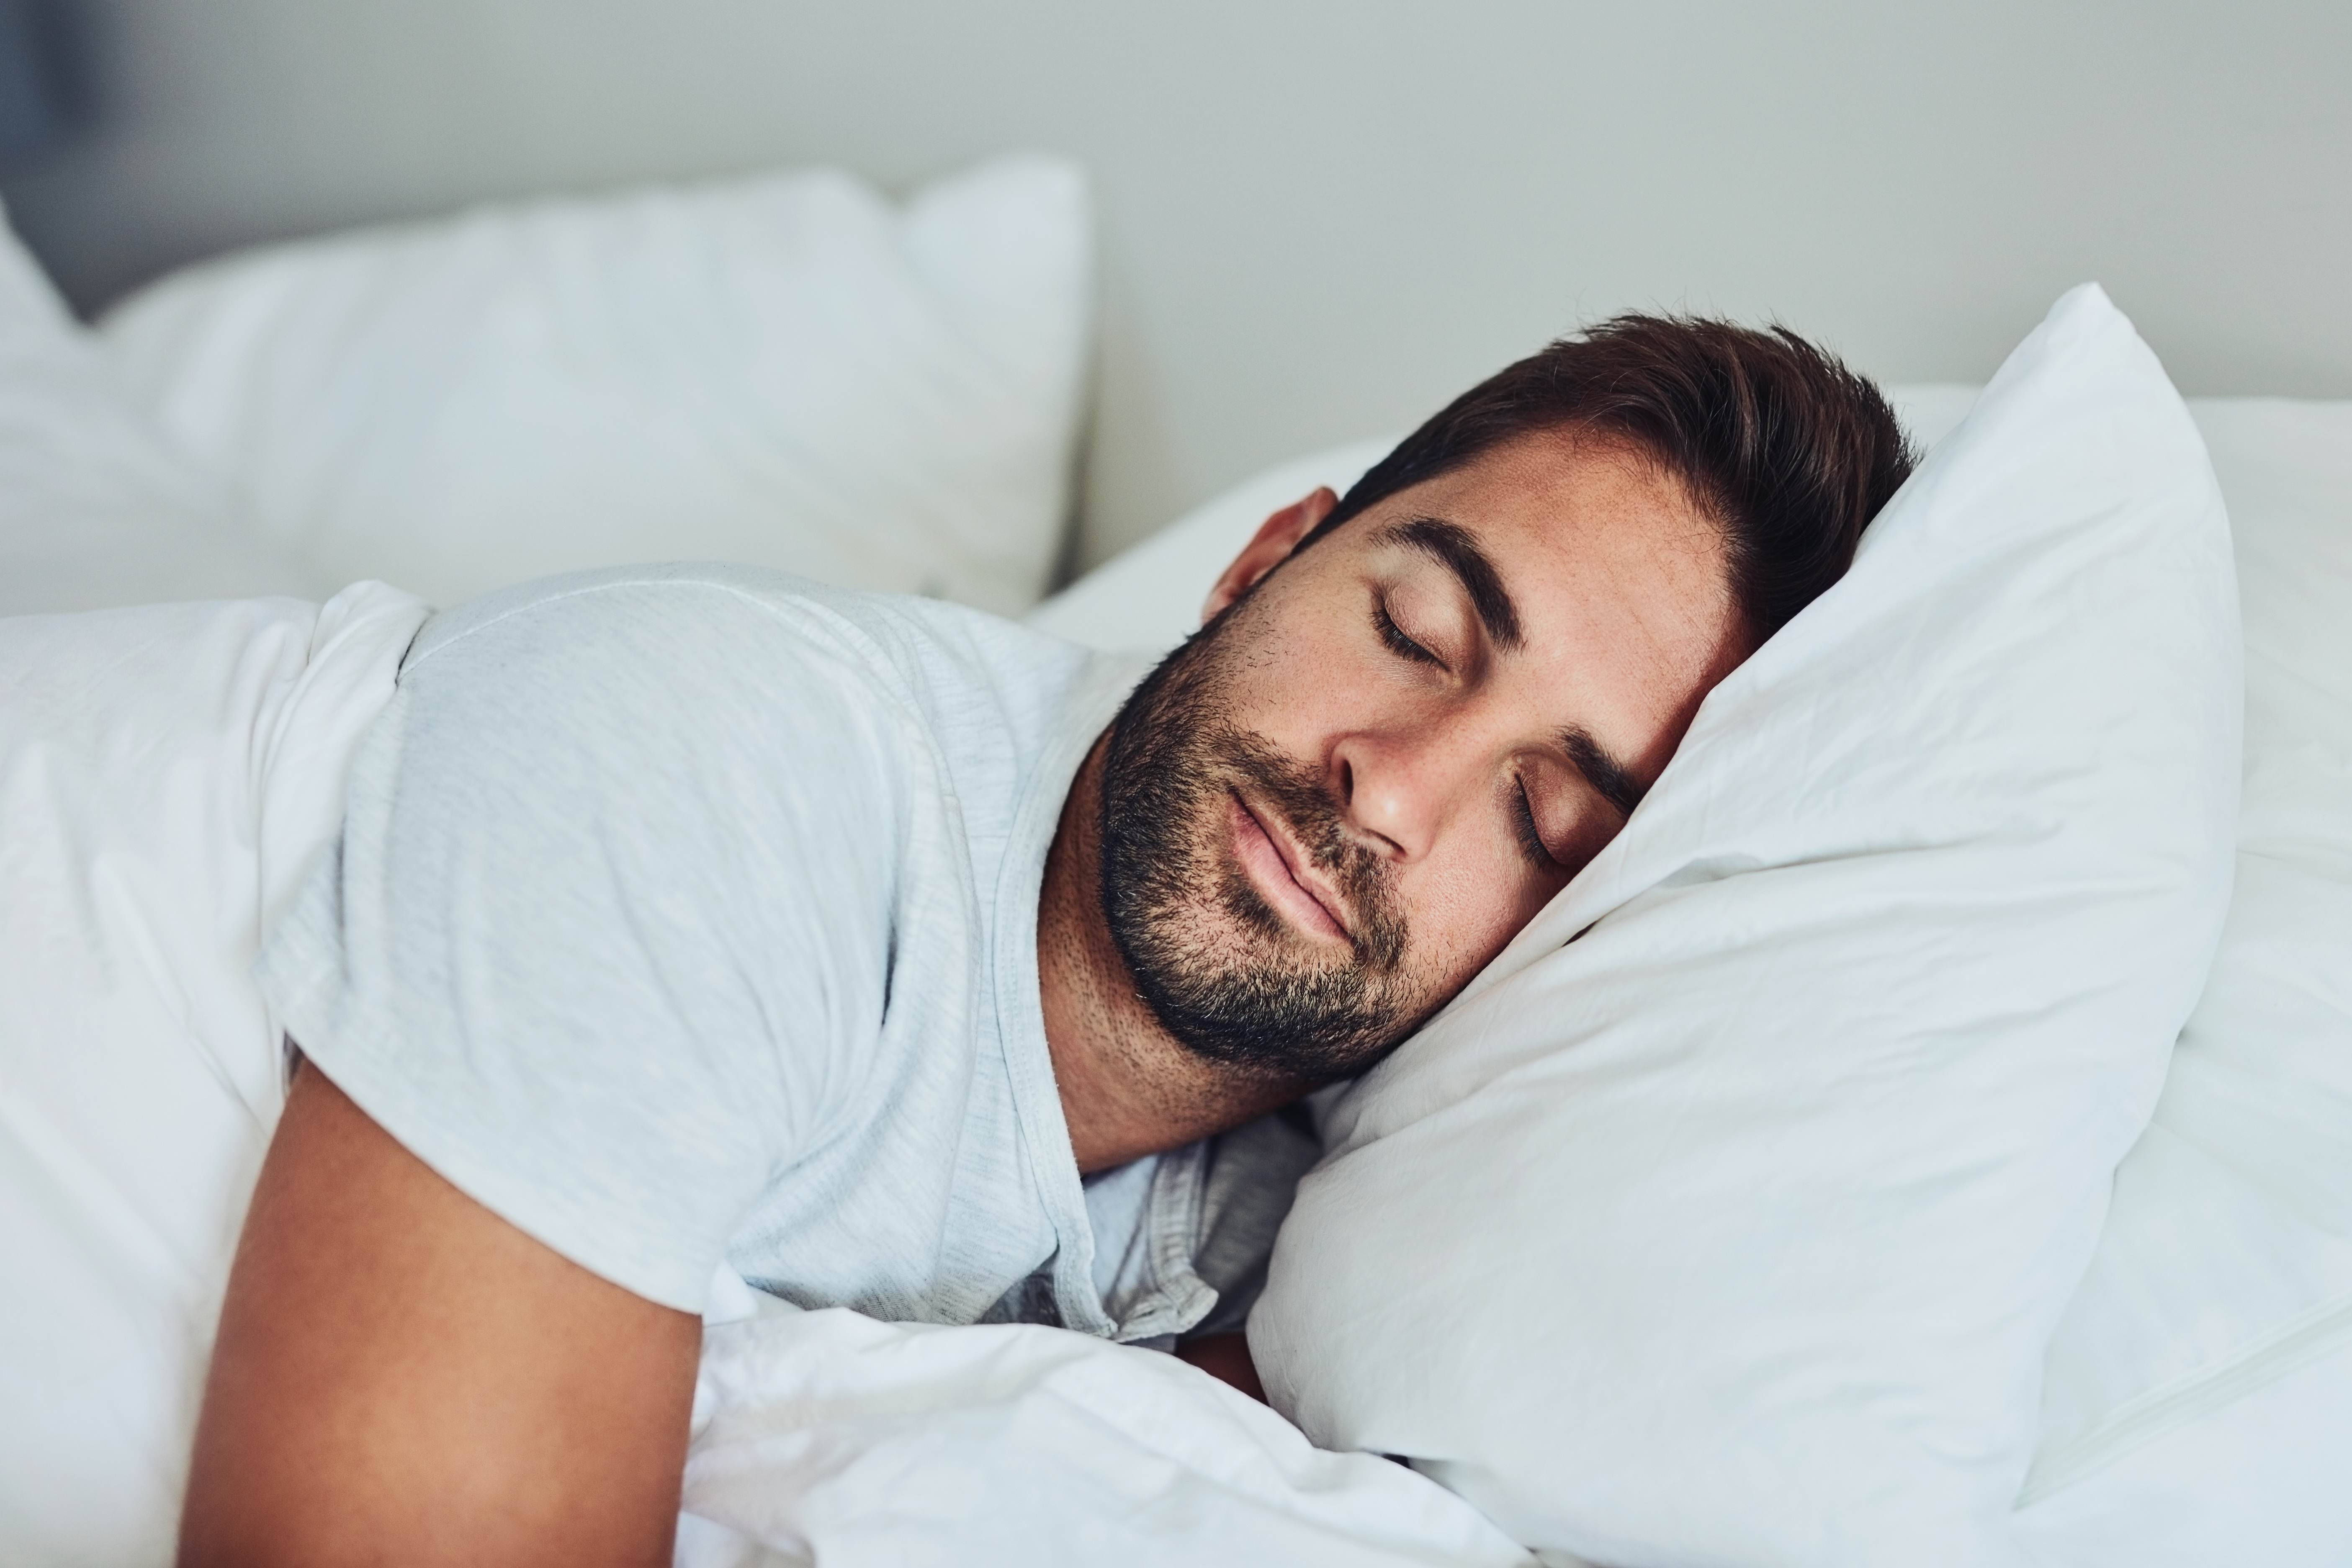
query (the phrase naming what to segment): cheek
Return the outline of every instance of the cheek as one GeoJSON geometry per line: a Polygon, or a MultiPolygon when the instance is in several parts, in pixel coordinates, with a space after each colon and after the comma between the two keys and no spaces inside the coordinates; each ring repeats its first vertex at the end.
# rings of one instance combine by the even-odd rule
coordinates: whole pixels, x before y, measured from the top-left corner
{"type": "Polygon", "coordinates": [[[1466,983],[1536,915],[1558,887],[1530,875],[1516,847],[1507,844],[1493,847],[1465,846],[1457,852],[1426,863],[1401,889],[1417,965],[1452,988],[1466,983]]]}
{"type": "Polygon", "coordinates": [[[1329,735],[1364,726],[1373,719],[1372,702],[1394,681],[1394,672],[1381,665],[1365,647],[1369,637],[1349,637],[1349,628],[1334,623],[1334,617],[1275,613],[1286,606],[1268,605],[1237,631],[1225,668],[1226,718],[1238,728],[1261,736],[1296,757],[1318,756],[1329,735]]]}

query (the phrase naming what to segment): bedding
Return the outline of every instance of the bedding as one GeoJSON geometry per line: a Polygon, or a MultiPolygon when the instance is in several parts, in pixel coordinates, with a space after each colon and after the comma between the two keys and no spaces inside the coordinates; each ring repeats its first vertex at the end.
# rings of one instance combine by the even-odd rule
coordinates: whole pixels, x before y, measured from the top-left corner
{"type": "Polygon", "coordinates": [[[2194,425],[2151,353],[2095,286],[2065,296],[1870,530],[1851,574],[1710,694],[1669,770],[1617,839],[1444,1014],[1336,1102],[1248,1331],[1270,1397],[1320,1445],[1405,1454],[1529,1544],[1606,1562],[1992,1564],[2019,1562],[2008,1515],[2033,1449],[2042,1352],[2095,1245],[2112,1171],[2147,1121],[2173,1039],[2197,997],[2226,906],[2238,790],[2240,643],[2225,513],[2194,425]]]}
{"type": "Polygon", "coordinates": [[[2231,507],[2244,609],[2248,709],[2235,891],[2209,984],[2181,1036],[2151,1126],[2123,1163],[2099,1250],[2049,1350],[2041,1445],[2019,1516],[2026,1542],[2049,1564],[2149,1568],[2232,1561],[2290,1568],[2341,1563],[2352,1531],[2352,405],[2246,399],[2200,405],[2199,418],[2231,507]]]}
{"type": "Polygon", "coordinates": [[[1370,1455],[1320,1452],[1272,1411],[1171,1356],[1039,1326],[941,1327],[885,1324],[840,1310],[803,1313],[769,1300],[706,1332],[677,1556],[680,1568],[823,1563],[832,1568],[1045,1563],[1288,1568],[1485,1568],[1534,1562],[1469,1505],[1410,1469],[1370,1455]]]}
{"type": "Polygon", "coordinates": [[[484,207],[451,219],[306,239],[174,273],[110,312],[97,336],[114,374],[183,453],[237,487],[253,528],[330,584],[378,576],[448,605],[502,585],[574,568],[700,558],[775,566],[845,585],[932,595],[1018,614],[1045,589],[1064,530],[1091,305],[1086,184],[1073,164],[1034,157],[1000,160],[921,188],[901,208],[850,175],[823,169],[578,199],[484,207]]]}
{"type": "Polygon", "coordinates": [[[83,609],[148,600],[289,593],[308,597],[327,586],[283,552],[243,528],[231,486],[173,447],[124,391],[89,336],[72,318],[0,214],[0,616],[83,609]]]}
{"type": "Polygon", "coordinates": [[[320,605],[285,597],[0,618],[0,1246],[9,1286],[0,1292],[0,1562],[118,1565],[168,1562],[206,1351],[245,1205],[281,1103],[279,1034],[247,972],[258,945],[341,820],[347,762],[427,609],[413,596],[365,583],[320,605]]]}

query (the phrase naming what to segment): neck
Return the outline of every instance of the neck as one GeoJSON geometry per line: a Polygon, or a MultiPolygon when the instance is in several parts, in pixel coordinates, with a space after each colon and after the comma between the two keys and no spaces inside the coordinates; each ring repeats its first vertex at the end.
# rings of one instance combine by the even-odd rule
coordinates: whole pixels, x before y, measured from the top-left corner
{"type": "Polygon", "coordinates": [[[1045,868],[1038,916],[1039,978],[1047,1045],[1076,1162],[1082,1173],[1106,1169],[1240,1125],[1297,1097],[1297,1086],[1237,1079],[1184,1048],[1158,1024],[1109,931],[1100,894],[1100,784],[1108,737],[1093,747],[1066,800],[1045,868]]]}

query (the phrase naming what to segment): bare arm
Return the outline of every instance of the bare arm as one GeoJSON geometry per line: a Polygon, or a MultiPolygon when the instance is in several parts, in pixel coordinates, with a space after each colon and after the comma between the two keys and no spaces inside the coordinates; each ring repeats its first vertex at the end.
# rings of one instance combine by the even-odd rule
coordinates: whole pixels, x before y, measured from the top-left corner
{"type": "Polygon", "coordinates": [[[646,1300],[578,1267],[458,1192],[381,1130],[314,1067],[303,1065],[265,1163],[234,1265],[205,1397],[179,1546],[181,1568],[468,1563],[649,1568],[670,1563],[699,1342],[699,1320],[646,1300]]]}

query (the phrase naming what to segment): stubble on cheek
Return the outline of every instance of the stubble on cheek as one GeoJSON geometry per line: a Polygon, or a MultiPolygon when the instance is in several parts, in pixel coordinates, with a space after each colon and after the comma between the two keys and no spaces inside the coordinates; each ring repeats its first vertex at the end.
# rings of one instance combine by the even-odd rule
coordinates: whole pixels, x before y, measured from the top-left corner
{"type": "Polygon", "coordinates": [[[1213,630],[1154,672],[1117,723],[1105,778],[1102,869],[1106,914],[1146,1000],[1174,1037],[1202,1055],[1237,1065],[1318,1081],[1359,1068],[1418,1020],[1430,1000],[1405,968],[1406,929],[1388,868],[1347,832],[1339,807],[1312,767],[1230,721],[1234,666],[1268,654],[1267,639],[1252,637],[1223,647],[1213,630]],[[1235,793],[1273,816],[1339,894],[1352,950],[1307,936],[1273,910],[1242,868],[1230,837],[1235,793]]]}

